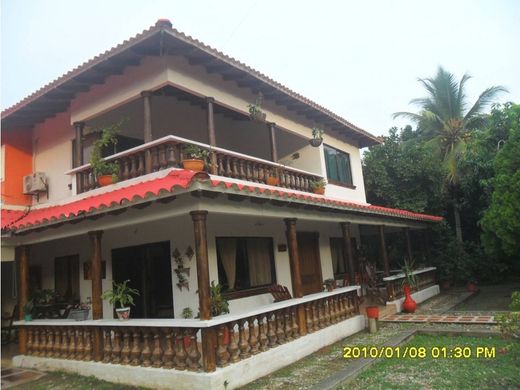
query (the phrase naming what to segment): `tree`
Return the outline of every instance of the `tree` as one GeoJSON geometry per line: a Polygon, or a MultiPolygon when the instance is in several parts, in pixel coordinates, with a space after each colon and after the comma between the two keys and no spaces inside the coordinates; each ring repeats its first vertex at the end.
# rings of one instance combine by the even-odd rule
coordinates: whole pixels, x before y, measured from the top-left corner
{"type": "Polygon", "coordinates": [[[467,111],[467,98],[465,90],[465,83],[472,77],[465,73],[458,83],[454,75],[439,67],[435,77],[418,80],[427,91],[427,96],[411,100],[411,103],[420,107],[420,113],[402,112],[396,112],[393,117],[406,117],[417,123],[419,132],[435,146],[437,151],[442,159],[446,170],[446,178],[445,182],[451,194],[457,240],[462,241],[462,233],[459,206],[457,199],[459,180],[458,160],[464,152],[467,141],[470,137],[472,131],[483,124],[483,111],[494,99],[499,93],[508,91],[502,86],[492,86],[483,91],[471,108],[467,111]]]}
{"type": "Polygon", "coordinates": [[[491,124],[507,129],[507,138],[502,139],[500,148],[496,156],[493,166],[495,175],[492,181],[493,190],[490,204],[481,221],[483,244],[487,254],[502,254],[518,259],[520,258],[520,105],[506,104],[502,110],[497,110],[494,116],[499,119],[491,124]]]}
{"type": "Polygon", "coordinates": [[[392,128],[382,144],[371,147],[364,153],[363,168],[365,187],[368,202],[385,206],[405,209],[417,212],[425,212],[435,214],[442,214],[445,208],[445,199],[442,182],[443,176],[443,171],[436,158],[418,137],[411,127],[407,126],[399,134],[397,128],[392,128]]]}

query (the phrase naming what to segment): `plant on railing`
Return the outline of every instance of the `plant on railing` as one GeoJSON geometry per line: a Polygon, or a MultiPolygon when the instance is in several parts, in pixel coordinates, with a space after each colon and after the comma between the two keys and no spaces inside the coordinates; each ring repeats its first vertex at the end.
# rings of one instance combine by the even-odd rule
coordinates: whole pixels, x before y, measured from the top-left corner
{"type": "Polygon", "coordinates": [[[111,290],[104,291],[101,297],[103,300],[107,300],[113,305],[117,305],[116,311],[117,315],[120,320],[125,320],[129,319],[130,311],[130,305],[134,305],[134,295],[139,295],[139,291],[130,287],[127,285],[130,280],[126,280],[121,283],[113,282],[113,289],[111,290]]]}
{"type": "Polygon", "coordinates": [[[193,312],[191,308],[187,307],[185,307],[182,312],[182,317],[185,319],[189,319],[193,318],[193,312]]]}
{"type": "Polygon", "coordinates": [[[221,291],[223,287],[219,283],[215,284],[215,281],[212,281],[210,287],[210,302],[211,312],[212,316],[217,316],[223,314],[229,313],[229,304],[227,300],[223,296],[221,291]]]}
{"type": "Polygon", "coordinates": [[[325,179],[321,178],[319,179],[310,181],[309,185],[311,189],[315,194],[319,194],[322,195],[325,193],[325,189],[326,183],[325,179]]]}
{"type": "Polygon", "coordinates": [[[323,140],[323,138],[324,130],[313,126],[312,131],[312,137],[309,141],[310,145],[314,147],[318,147],[322,144],[323,140]]]}
{"type": "Polygon", "coordinates": [[[266,118],[266,113],[265,113],[261,110],[261,106],[263,101],[263,96],[260,92],[254,104],[249,104],[248,107],[251,119],[258,122],[265,122],[266,118]]]}
{"type": "Polygon", "coordinates": [[[190,144],[185,144],[182,146],[183,158],[182,162],[184,170],[185,169],[196,171],[203,171],[206,164],[208,164],[210,152],[206,149],[204,149],[196,145],[190,144]]]}
{"type": "Polygon", "coordinates": [[[414,263],[413,259],[405,258],[404,263],[402,270],[405,276],[402,283],[405,296],[405,300],[403,302],[403,311],[410,313],[415,312],[417,304],[416,303],[411,296],[410,288],[417,288],[417,279],[414,273],[414,263]]]}
{"type": "Polygon", "coordinates": [[[331,278],[330,278],[323,281],[323,285],[327,291],[333,291],[334,287],[335,289],[336,284],[335,280],[331,278]]]}
{"type": "Polygon", "coordinates": [[[92,152],[90,162],[94,175],[97,179],[100,186],[103,186],[117,182],[119,173],[119,165],[117,161],[111,162],[105,160],[102,155],[104,150],[117,144],[117,135],[120,131],[123,121],[98,130],[93,131],[100,134],[99,138],[95,141],[92,152]]]}
{"type": "Polygon", "coordinates": [[[282,174],[283,170],[281,166],[273,166],[275,167],[271,167],[268,171],[268,174],[266,179],[266,183],[267,185],[278,186],[280,183],[280,178],[282,174]]]}
{"type": "Polygon", "coordinates": [[[23,308],[24,320],[27,321],[32,321],[32,312],[34,308],[34,304],[33,300],[29,300],[24,306],[23,308]]]}
{"type": "Polygon", "coordinates": [[[36,290],[32,295],[31,300],[34,304],[39,305],[47,305],[53,303],[55,300],[57,295],[55,290],[49,289],[45,289],[41,290],[36,290]]]}

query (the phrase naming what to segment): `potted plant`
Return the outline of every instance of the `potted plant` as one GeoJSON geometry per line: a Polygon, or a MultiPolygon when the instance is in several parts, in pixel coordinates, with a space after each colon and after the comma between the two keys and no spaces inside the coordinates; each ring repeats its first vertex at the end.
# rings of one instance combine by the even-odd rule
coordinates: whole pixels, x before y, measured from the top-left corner
{"type": "Polygon", "coordinates": [[[124,282],[120,283],[113,282],[113,290],[108,290],[104,292],[101,297],[102,299],[107,300],[114,305],[120,306],[116,308],[116,312],[119,320],[128,320],[130,313],[130,305],[134,305],[133,295],[139,295],[139,290],[131,288],[127,285],[130,280],[125,280],[124,282]]]}
{"type": "Polygon", "coordinates": [[[249,103],[248,108],[250,115],[251,120],[262,123],[265,122],[266,118],[266,113],[265,113],[261,110],[261,106],[263,101],[263,95],[260,93],[256,100],[254,104],[250,104],[249,103]]]}
{"type": "Polygon", "coordinates": [[[377,306],[367,306],[366,309],[366,313],[368,318],[371,318],[378,319],[379,315],[379,307],[377,306]]]}
{"type": "Polygon", "coordinates": [[[403,291],[405,295],[405,299],[403,302],[403,311],[410,313],[415,312],[417,304],[412,298],[410,289],[413,288],[415,289],[417,286],[417,281],[416,277],[414,273],[414,263],[412,259],[406,259],[402,268],[405,277],[402,283],[403,287],[403,291]]]}
{"type": "Polygon", "coordinates": [[[203,171],[209,156],[209,151],[200,147],[196,145],[190,144],[184,144],[182,148],[184,158],[182,159],[183,168],[194,171],[203,171]]]}
{"type": "MultiPolygon", "coordinates": [[[[73,306],[73,307],[70,311],[68,317],[69,319],[73,319],[77,321],[83,321],[88,319],[91,304],[90,300],[86,302],[82,302],[73,306]]],[[[90,299],[89,297],[88,300],[90,299]]]]}
{"type": "Polygon", "coordinates": [[[212,316],[217,316],[223,314],[229,313],[229,304],[227,300],[223,297],[221,291],[222,287],[219,283],[215,284],[215,281],[212,281],[210,288],[210,300],[211,312],[212,316]]]}
{"type": "Polygon", "coordinates": [[[309,185],[311,189],[315,194],[324,195],[325,191],[326,182],[322,177],[321,179],[315,180],[310,181],[309,185]]]}
{"type": "Polygon", "coordinates": [[[309,140],[310,145],[313,147],[318,147],[322,144],[323,140],[323,136],[324,130],[316,127],[315,127],[313,128],[312,129],[312,138],[310,139],[309,140]]]}
{"type": "Polygon", "coordinates": [[[34,303],[33,300],[29,300],[24,306],[23,308],[24,318],[25,321],[32,321],[32,312],[34,307],[34,303]]]}
{"type": "Polygon", "coordinates": [[[329,292],[334,290],[336,284],[334,279],[330,278],[323,281],[323,286],[327,289],[325,290],[329,291],[329,292]]]}
{"type": "Polygon", "coordinates": [[[182,317],[185,319],[189,319],[193,318],[193,312],[191,308],[187,307],[185,307],[182,312],[182,317]]]}
{"type": "Polygon", "coordinates": [[[92,151],[90,162],[91,167],[99,185],[104,186],[118,182],[119,166],[118,162],[110,162],[105,160],[102,156],[103,150],[104,150],[117,144],[117,135],[121,124],[114,124],[114,125],[106,127],[100,130],[95,130],[101,134],[95,142],[92,151]]]}
{"type": "Polygon", "coordinates": [[[275,186],[279,186],[280,182],[280,179],[282,168],[278,166],[269,169],[268,174],[266,180],[266,184],[268,185],[275,186]]]}

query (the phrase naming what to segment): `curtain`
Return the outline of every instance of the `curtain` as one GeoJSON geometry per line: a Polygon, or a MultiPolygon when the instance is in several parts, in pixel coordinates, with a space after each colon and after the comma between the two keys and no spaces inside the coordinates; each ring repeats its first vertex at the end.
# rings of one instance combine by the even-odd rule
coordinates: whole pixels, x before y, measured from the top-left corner
{"type": "Polygon", "coordinates": [[[247,247],[249,271],[250,283],[251,287],[269,284],[272,282],[271,263],[271,255],[268,240],[260,239],[256,239],[247,239],[247,247]]]}
{"type": "Polygon", "coordinates": [[[220,238],[218,242],[218,249],[220,256],[221,261],[224,268],[228,282],[230,290],[235,288],[236,272],[236,247],[237,247],[235,238],[220,238]]]}
{"type": "Polygon", "coordinates": [[[345,272],[343,258],[343,251],[341,239],[331,238],[331,254],[332,258],[333,270],[334,274],[339,274],[345,272]]]}

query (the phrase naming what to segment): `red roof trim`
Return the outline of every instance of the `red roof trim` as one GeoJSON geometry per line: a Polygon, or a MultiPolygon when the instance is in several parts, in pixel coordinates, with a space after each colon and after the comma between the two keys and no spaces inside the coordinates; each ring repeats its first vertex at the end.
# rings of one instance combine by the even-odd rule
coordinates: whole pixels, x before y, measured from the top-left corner
{"type": "Polygon", "coordinates": [[[409,211],[343,201],[318,195],[301,193],[286,189],[275,189],[252,185],[241,184],[216,178],[209,180],[209,176],[205,173],[182,170],[173,170],[163,177],[131,185],[101,194],[91,196],[65,204],[30,210],[26,212],[22,211],[2,210],[2,231],[12,231],[34,227],[45,224],[64,221],[98,211],[158,197],[162,195],[174,193],[178,189],[189,189],[194,182],[201,181],[213,188],[235,189],[245,195],[254,193],[264,195],[271,195],[282,199],[294,199],[310,203],[321,204],[328,207],[345,209],[347,211],[358,211],[373,214],[431,222],[439,222],[444,218],[409,211]]]}

